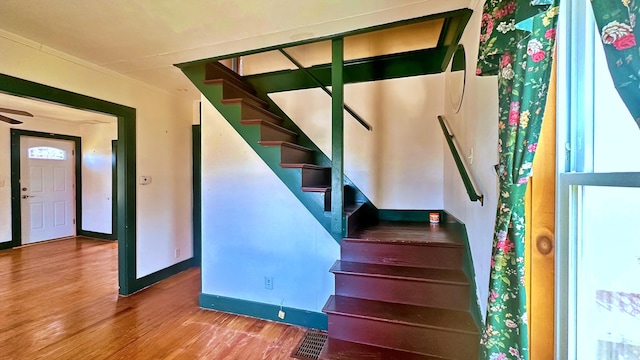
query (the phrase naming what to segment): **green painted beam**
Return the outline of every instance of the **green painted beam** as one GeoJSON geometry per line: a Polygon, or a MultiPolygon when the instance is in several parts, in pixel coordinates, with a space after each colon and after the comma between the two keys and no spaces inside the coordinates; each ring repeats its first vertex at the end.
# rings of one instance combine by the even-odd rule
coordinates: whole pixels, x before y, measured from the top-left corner
{"type": "Polygon", "coordinates": [[[201,147],[201,125],[192,125],[192,169],[193,173],[192,180],[192,196],[193,202],[192,207],[193,245],[193,256],[196,266],[201,266],[202,226],[202,198],[201,147]]]}
{"type": "Polygon", "coordinates": [[[344,104],[344,84],[343,80],[344,58],[344,41],[342,38],[332,39],[332,64],[331,71],[332,101],[332,168],[331,185],[332,189],[331,194],[331,231],[335,238],[338,237],[342,238],[345,234],[344,210],[344,114],[343,110],[344,104]]]}
{"type": "MultiPolygon", "coordinates": [[[[374,81],[406,77],[441,73],[444,69],[442,65],[448,52],[446,48],[434,48],[402,53],[348,61],[344,63],[343,82],[345,84],[374,81]]],[[[311,88],[315,88],[319,85],[302,70],[285,70],[274,72],[245,76],[246,80],[260,92],[268,93],[311,88]]],[[[308,72],[320,81],[323,86],[331,86],[331,64],[324,64],[307,68],[308,72]]]]}
{"type": "MultiPolygon", "coordinates": [[[[332,96],[332,92],[327,87],[323,85],[319,79],[318,79],[312,74],[294,58],[284,50],[280,48],[280,52],[295,65],[314,81],[327,95],[332,96]]],[[[344,110],[352,116],[364,127],[369,131],[372,130],[370,125],[351,108],[346,104],[344,104],[344,110]]]]}

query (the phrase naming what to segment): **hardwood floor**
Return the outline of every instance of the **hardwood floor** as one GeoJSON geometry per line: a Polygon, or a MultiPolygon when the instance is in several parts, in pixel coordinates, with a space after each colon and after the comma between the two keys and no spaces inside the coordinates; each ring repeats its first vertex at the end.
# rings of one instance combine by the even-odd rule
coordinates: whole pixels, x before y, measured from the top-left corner
{"type": "Polygon", "coordinates": [[[198,308],[198,295],[200,291],[200,269],[190,269],[129,297],[119,297],[117,283],[117,244],[79,237],[29,246],[17,249],[0,251],[0,359],[258,359],[287,359],[304,334],[306,329],[203,309],[198,308]]]}

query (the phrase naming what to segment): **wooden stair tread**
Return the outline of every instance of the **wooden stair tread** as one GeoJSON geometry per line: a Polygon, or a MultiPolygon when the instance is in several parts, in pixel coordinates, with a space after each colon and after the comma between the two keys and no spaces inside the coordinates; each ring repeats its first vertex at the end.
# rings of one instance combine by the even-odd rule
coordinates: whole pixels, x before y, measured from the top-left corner
{"type": "Polygon", "coordinates": [[[312,164],[306,163],[281,163],[280,166],[284,168],[312,169],[321,170],[332,169],[329,167],[312,164]]]}
{"type": "Polygon", "coordinates": [[[305,147],[297,144],[284,141],[259,141],[258,143],[263,146],[280,146],[287,147],[298,150],[302,151],[313,152],[314,150],[305,147]]]}
{"type": "Polygon", "coordinates": [[[376,360],[448,360],[444,358],[419,354],[398,350],[385,348],[369,345],[347,341],[332,338],[328,338],[319,357],[320,360],[353,360],[357,359],[376,360]]]}
{"type": "Polygon", "coordinates": [[[384,278],[425,282],[440,283],[446,284],[468,286],[469,284],[468,280],[464,273],[460,270],[432,268],[425,268],[402,266],[375,264],[352,262],[337,260],[329,271],[335,274],[355,275],[384,278]]]}
{"type": "Polygon", "coordinates": [[[323,187],[320,186],[316,187],[302,187],[301,190],[305,192],[320,192],[325,193],[328,191],[330,191],[331,187],[323,187]]]}
{"type": "Polygon", "coordinates": [[[407,325],[417,327],[428,328],[474,335],[479,335],[478,330],[471,316],[468,312],[464,311],[436,308],[363,299],[336,295],[332,295],[324,307],[322,311],[330,315],[339,315],[407,325]]]}
{"type": "Polygon", "coordinates": [[[406,243],[416,245],[421,245],[462,247],[462,242],[458,235],[454,230],[454,225],[443,223],[433,225],[423,222],[411,222],[381,221],[379,224],[362,229],[346,240],[351,241],[390,243],[406,243]]]}
{"type": "Polygon", "coordinates": [[[298,135],[297,133],[272,122],[267,121],[262,119],[247,119],[245,120],[241,120],[240,123],[244,125],[260,125],[270,127],[284,133],[297,137],[298,135]]]}
{"type": "MultiPolygon", "coordinates": [[[[246,86],[241,86],[235,81],[231,81],[227,79],[220,78],[218,79],[209,79],[204,81],[204,84],[209,85],[216,85],[229,86],[233,87],[242,93],[244,98],[245,97],[258,104],[265,109],[269,107],[268,103],[261,99],[256,96],[247,90],[248,85],[246,86]]],[[[222,100],[231,100],[231,98],[222,100]]]]}

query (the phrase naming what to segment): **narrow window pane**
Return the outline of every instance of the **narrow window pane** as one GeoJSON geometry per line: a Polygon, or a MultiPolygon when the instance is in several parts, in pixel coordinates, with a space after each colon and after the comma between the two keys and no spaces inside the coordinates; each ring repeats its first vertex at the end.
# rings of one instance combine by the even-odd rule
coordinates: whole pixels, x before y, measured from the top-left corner
{"type": "Polygon", "coordinates": [[[602,42],[596,33],[595,43],[594,96],[594,172],[635,172],[640,171],[640,162],[637,157],[640,152],[640,130],[618,94],[612,81],[604,53],[602,42]]]}
{"type": "Polygon", "coordinates": [[[582,194],[580,207],[582,214],[578,231],[577,286],[577,336],[578,358],[587,360],[596,359],[640,359],[640,234],[637,229],[638,214],[640,210],[640,188],[597,187],[586,186],[581,188],[582,194]]]}

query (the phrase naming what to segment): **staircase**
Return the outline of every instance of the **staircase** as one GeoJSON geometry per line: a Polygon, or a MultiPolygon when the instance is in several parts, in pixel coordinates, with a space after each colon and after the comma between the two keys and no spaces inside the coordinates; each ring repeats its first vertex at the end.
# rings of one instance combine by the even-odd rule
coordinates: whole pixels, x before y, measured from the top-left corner
{"type": "Polygon", "coordinates": [[[329,298],[323,310],[329,317],[328,338],[319,359],[330,360],[367,359],[465,359],[478,359],[479,333],[470,311],[475,305],[472,287],[463,269],[466,258],[459,223],[447,222],[432,226],[427,222],[378,222],[378,211],[360,190],[345,176],[344,193],[344,234],[331,233],[331,162],[303,132],[265,94],[259,93],[240,76],[215,60],[198,66],[185,67],[183,71],[233,127],[333,237],[341,243],[341,260],[336,261],[330,271],[335,274],[335,294],[329,298]]]}
{"type": "Polygon", "coordinates": [[[182,69],[185,73],[207,98],[293,193],[309,210],[323,226],[337,241],[359,227],[376,221],[376,209],[361,191],[345,176],[344,195],[344,212],[343,217],[345,233],[335,234],[331,233],[331,162],[303,132],[263,93],[260,99],[253,87],[230,69],[215,60],[201,67],[182,69]]]}
{"type": "Polygon", "coordinates": [[[330,297],[323,310],[329,317],[328,338],[319,358],[326,360],[366,359],[478,359],[479,335],[478,329],[470,313],[470,283],[463,270],[464,246],[458,235],[457,223],[442,223],[434,226],[424,222],[382,222],[377,225],[359,231],[341,241],[341,260],[336,261],[330,272],[335,273],[335,295],[330,297]]]}

